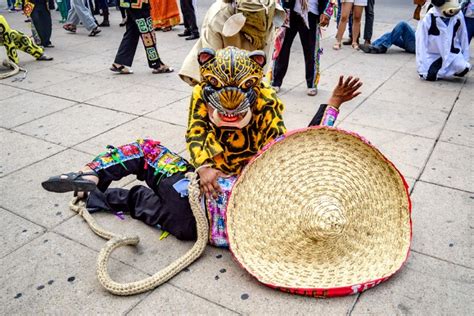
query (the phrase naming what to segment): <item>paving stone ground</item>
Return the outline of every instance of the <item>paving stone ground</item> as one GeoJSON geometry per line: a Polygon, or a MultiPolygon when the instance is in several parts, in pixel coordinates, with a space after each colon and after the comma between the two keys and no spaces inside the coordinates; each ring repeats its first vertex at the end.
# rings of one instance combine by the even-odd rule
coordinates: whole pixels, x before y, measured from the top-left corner
{"type": "MultiPolygon", "coordinates": [[[[79,217],[68,209],[69,195],[47,194],[39,184],[49,176],[78,168],[109,144],[119,144],[146,136],[159,139],[176,151],[185,154],[184,134],[191,88],[179,80],[176,74],[152,75],[146,64],[144,50],[139,46],[133,67],[135,75],[117,76],[108,71],[124,29],[118,27],[121,15],[112,9],[112,25],[95,38],[88,37],[85,29],[79,28],[77,34],[68,34],[59,27],[57,12],[53,12],[54,27],[52,40],[56,47],[46,52],[55,58],[53,62],[37,62],[21,52],[21,65],[28,69],[27,79],[20,82],[11,78],[0,81],[0,201],[0,315],[49,314],[224,314],[307,314],[339,315],[386,314],[473,315],[474,267],[473,235],[474,187],[473,167],[474,141],[474,79],[472,73],[466,78],[448,82],[427,82],[419,80],[415,67],[415,57],[395,49],[384,55],[368,55],[346,48],[337,52],[332,50],[334,26],[325,31],[323,43],[322,74],[319,95],[313,98],[305,95],[303,54],[298,39],[293,46],[290,68],[280,94],[286,106],[285,121],[290,129],[306,126],[320,103],[325,102],[339,74],[359,76],[365,83],[360,97],[342,107],[338,126],[359,133],[368,139],[396,164],[408,180],[413,203],[413,235],[412,252],[406,265],[393,279],[360,295],[334,299],[315,299],[284,294],[260,285],[235,263],[228,251],[209,247],[198,261],[163,286],[151,292],[131,297],[116,297],[103,290],[95,277],[95,260],[104,241],[92,233],[79,217]]],[[[159,232],[128,217],[122,220],[108,214],[96,214],[97,220],[109,229],[119,232],[134,232],[142,238],[139,247],[119,249],[113,256],[110,272],[117,280],[128,281],[152,274],[191,248],[192,243],[180,242],[171,237],[159,242],[159,232]]],[[[170,32],[157,34],[160,56],[177,70],[193,43],[177,38],[180,27],[170,32]]],[[[0,11],[16,29],[29,32],[23,16],[0,11]]],[[[396,20],[387,20],[375,24],[375,37],[391,28],[396,20]]],[[[211,0],[199,2],[199,15],[201,19],[211,0]]],[[[137,183],[128,177],[116,185],[125,186],[137,183]]],[[[393,7],[380,5],[377,9],[383,12],[393,7]]],[[[0,48],[0,59],[6,56],[0,48]]],[[[409,19],[411,7],[405,14],[409,19]]]]}

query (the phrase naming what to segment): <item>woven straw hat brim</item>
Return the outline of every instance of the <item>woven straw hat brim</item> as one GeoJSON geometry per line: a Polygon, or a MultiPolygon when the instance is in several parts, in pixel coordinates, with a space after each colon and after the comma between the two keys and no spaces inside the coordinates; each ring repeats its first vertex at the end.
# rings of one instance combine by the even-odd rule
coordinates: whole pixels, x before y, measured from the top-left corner
{"type": "Polygon", "coordinates": [[[333,296],[351,294],[365,289],[386,279],[399,270],[407,258],[411,240],[411,205],[406,183],[399,171],[375,148],[355,134],[327,127],[305,129],[288,134],[281,140],[274,143],[252,160],[244,170],[234,186],[227,208],[227,230],[231,251],[242,266],[261,282],[267,285],[299,294],[333,296]]]}

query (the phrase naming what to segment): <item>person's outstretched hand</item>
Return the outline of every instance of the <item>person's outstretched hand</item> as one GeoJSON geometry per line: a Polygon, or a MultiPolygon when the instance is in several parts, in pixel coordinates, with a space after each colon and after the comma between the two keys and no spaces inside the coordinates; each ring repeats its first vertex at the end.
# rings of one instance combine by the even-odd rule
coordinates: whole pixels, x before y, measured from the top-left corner
{"type": "Polygon", "coordinates": [[[320,25],[321,27],[325,27],[329,25],[330,19],[330,17],[329,16],[325,14],[321,14],[320,17],[320,25]]]}
{"type": "Polygon", "coordinates": [[[226,177],[228,176],[221,171],[210,167],[204,167],[198,171],[200,179],[200,189],[202,194],[206,195],[207,199],[212,197],[216,199],[221,189],[217,181],[219,177],[226,177]]]}
{"type": "Polygon", "coordinates": [[[328,104],[337,108],[338,110],[342,103],[350,101],[362,93],[358,90],[363,84],[359,78],[353,78],[351,75],[344,80],[344,76],[341,75],[338,83],[334,89],[332,95],[329,100],[328,104]]]}

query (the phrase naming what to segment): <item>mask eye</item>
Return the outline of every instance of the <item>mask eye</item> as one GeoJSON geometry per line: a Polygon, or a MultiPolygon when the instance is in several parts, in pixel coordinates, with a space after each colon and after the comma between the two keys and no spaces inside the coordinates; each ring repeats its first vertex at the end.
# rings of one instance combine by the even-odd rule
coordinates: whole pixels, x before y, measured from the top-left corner
{"type": "Polygon", "coordinates": [[[245,89],[248,89],[252,87],[256,84],[257,80],[258,79],[253,78],[249,78],[249,79],[245,81],[245,82],[241,84],[241,87],[245,89]]]}
{"type": "Polygon", "coordinates": [[[207,80],[213,87],[217,88],[220,88],[221,86],[220,82],[215,77],[211,76],[209,76],[208,78],[207,76],[207,80]]]}

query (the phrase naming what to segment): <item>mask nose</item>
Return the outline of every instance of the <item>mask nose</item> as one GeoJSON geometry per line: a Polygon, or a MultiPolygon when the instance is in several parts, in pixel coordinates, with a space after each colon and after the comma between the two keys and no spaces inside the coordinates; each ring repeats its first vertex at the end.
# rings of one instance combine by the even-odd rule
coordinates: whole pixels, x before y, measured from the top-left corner
{"type": "Polygon", "coordinates": [[[238,108],[244,100],[245,98],[245,94],[241,91],[238,89],[233,87],[229,87],[224,89],[225,90],[221,92],[220,97],[220,101],[223,107],[229,110],[234,110],[238,108]]]}
{"type": "Polygon", "coordinates": [[[445,11],[445,15],[451,17],[455,15],[460,12],[460,8],[453,8],[449,9],[445,11]]]}

